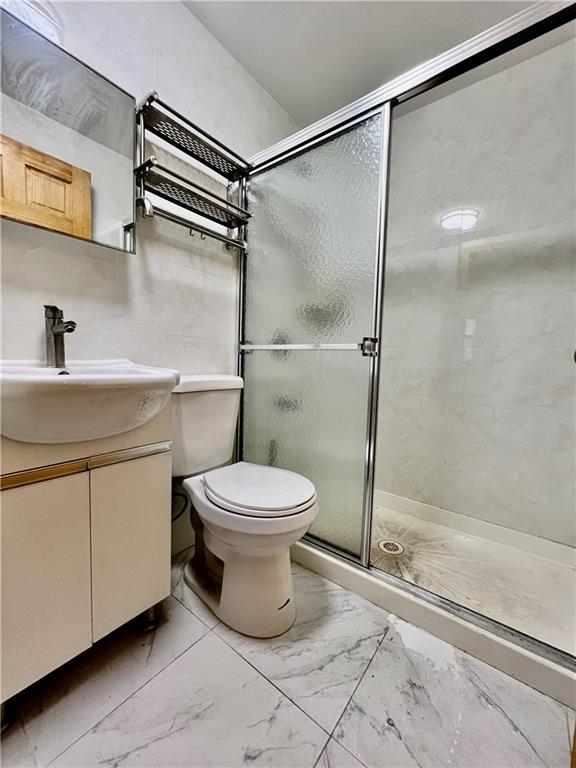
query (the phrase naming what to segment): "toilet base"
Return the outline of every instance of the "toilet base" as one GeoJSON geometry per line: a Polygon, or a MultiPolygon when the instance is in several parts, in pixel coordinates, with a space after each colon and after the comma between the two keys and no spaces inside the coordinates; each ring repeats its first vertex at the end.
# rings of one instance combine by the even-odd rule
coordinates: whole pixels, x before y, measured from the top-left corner
{"type": "Polygon", "coordinates": [[[223,562],[222,582],[218,585],[197,565],[206,559],[200,557],[197,562],[195,556],[184,568],[184,581],[205,603],[221,621],[236,631],[252,637],[263,638],[275,637],[289,630],[295,620],[295,608],[290,557],[288,547],[263,556],[254,556],[232,549],[205,528],[204,533],[204,546],[223,562]]]}

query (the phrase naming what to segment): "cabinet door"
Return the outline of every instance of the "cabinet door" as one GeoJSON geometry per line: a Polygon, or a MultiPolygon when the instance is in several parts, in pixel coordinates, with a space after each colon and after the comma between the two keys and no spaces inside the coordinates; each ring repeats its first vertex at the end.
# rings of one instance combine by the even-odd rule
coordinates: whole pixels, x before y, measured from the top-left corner
{"type": "Polygon", "coordinates": [[[91,174],[59,159],[28,146],[6,136],[0,135],[0,212],[6,217],[84,238],[91,238],[91,174]]]}
{"type": "Polygon", "coordinates": [[[67,661],[91,645],[90,543],[89,474],[84,473],[3,491],[1,497],[2,700],[6,699],[67,661]]]}
{"type": "Polygon", "coordinates": [[[169,595],[170,589],[171,485],[171,454],[168,452],[91,470],[92,581],[93,623],[93,637],[95,641],[169,595]]]}

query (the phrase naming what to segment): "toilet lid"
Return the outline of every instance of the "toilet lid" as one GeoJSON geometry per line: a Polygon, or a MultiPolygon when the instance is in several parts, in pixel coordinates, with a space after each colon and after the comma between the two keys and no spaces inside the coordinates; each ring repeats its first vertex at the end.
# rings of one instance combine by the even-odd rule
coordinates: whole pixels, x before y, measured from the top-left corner
{"type": "Polygon", "coordinates": [[[296,473],[286,470],[243,462],[239,462],[207,473],[203,476],[205,495],[216,505],[229,511],[252,516],[281,516],[294,514],[310,507],[315,500],[316,494],[314,486],[308,479],[296,473]]]}

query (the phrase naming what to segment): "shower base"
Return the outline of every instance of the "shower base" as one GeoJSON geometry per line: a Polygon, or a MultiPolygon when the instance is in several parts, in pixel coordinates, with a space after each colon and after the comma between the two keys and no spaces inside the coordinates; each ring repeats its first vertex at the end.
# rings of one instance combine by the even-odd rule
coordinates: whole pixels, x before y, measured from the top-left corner
{"type": "Polygon", "coordinates": [[[468,518],[377,491],[373,518],[371,557],[372,565],[561,650],[576,655],[576,569],[574,565],[574,551],[567,547],[468,518]],[[388,540],[396,541],[404,550],[398,554],[389,553],[378,544],[388,540]],[[437,518],[433,521],[407,512],[406,507],[413,510],[437,518]]]}

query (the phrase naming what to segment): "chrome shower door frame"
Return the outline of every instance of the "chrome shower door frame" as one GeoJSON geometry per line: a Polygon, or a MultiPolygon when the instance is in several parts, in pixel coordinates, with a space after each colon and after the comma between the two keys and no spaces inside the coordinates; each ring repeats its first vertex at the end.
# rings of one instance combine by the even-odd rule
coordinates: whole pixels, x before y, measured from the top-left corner
{"type": "MultiPolygon", "coordinates": [[[[376,247],[374,257],[373,291],[370,334],[358,343],[284,344],[251,344],[244,341],[246,259],[250,257],[248,248],[241,258],[239,273],[238,332],[238,354],[237,371],[240,376],[244,376],[244,353],[249,351],[282,350],[318,351],[327,350],[349,352],[354,351],[369,358],[368,387],[366,410],[366,432],[361,527],[361,544],[359,557],[307,534],[305,538],[324,548],[367,568],[369,564],[374,478],[374,465],[377,419],[379,375],[379,343],[382,312],[386,216],[387,202],[389,146],[391,119],[391,103],[387,102],[347,121],[292,150],[287,151],[270,163],[254,166],[241,190],[238,205],[247,206],[247,184],[251,178],[308,151],[318,147],[351,130],[371,118],[380,117],[381,126],[376,231],[376,247]]],[[[243,448],[243,420],[244,402],[241,396],[240,414],[237,433],[236,456],[241,459],[243,448]]]]}
{"type": "MultiPolygon", "coordinates": [[[[378,226],[372,328],[372,337],[381,340],[385,261],[387,205],[389,194],[389,167],[392,107],[452,79],[571,21],[576,18],[576,2],[567,3],[556,0],[541,0],[471,39],[393,79],[374,91],[250,158],[251,167],[250,178],[310,149],[326,142],[379,112],[382,116],[382,137],[378,211],[378,226]]],[[[307,536],[311,543],[365,568],[370,567],[370,552],[380,368],[381,351],[377,348],[376,355],[371,358],[369,383],[361,553],[356,557],[324,542],[307,536]]],[[[238,332],[238,373],[243,376],[244,328],[245,264],[250,250],[241,256],[239,279],[238,332]]],[[[242,402],[237,438],[237,456],[242,456],[242,422],[243,406],[242,402]]],[[[237,204],[247,208],[246,185],[243,181],[237,204]]],[[[311,348],[330,348],[332,345],[310,345],[311,348]]],[[[423,598],[430,599],[425,590],[421,590],[423,598]]]]}

